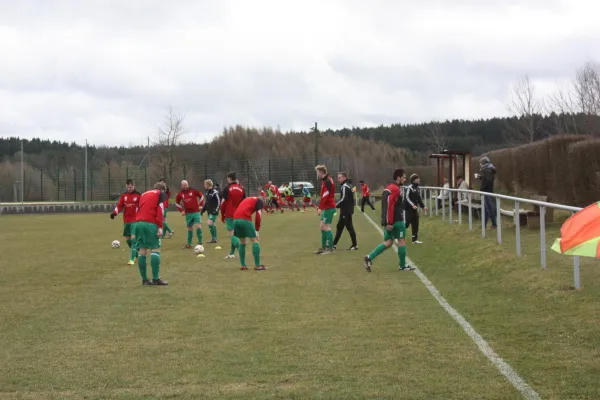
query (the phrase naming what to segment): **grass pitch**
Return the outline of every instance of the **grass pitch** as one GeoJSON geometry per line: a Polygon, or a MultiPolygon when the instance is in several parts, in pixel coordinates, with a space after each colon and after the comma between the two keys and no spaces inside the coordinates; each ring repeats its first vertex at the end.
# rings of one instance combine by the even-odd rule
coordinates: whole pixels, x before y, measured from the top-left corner
{"type": "MultiPolygon", "coordinates": [[[[126,267],[127,249],[112,250],[109,243],[120,236],[122,224],[103,215],[57,215],[2,217],[0,239],[5,250],[0,261],[0,335],[4,345],[0,349],[0,399],[96,398],[109,399],[209,398],[224,399],[361,399],[365,398],[414,399],[517,399],[521,396],[490,363],[411,272],[398,272],[396,257],[391,250],[377,259],[371,274],[365,272],[360,258],[382,240],[379,234],[359,212],[355,218],[361,251],[318,256],[311,254],[321,243],[315,212],[266,215],[261,234],[262,259],[269,271],[239,271],[239,260],[223,260],[229,245],[223,225],[219,224],[221,252],[208,245],[205,259],[197,259],[191,251],[181,249],[185,239],[184,219],[174,212],[168,217],[177,234],[163,243],[161,276],[170,282],[168,287],[142,287],[137,267],[126,267]]],[[[465,316],[490,344],[543,398],[600,398],[598,355],[598,275],[593,268],[582,265],[583,292],[570,291],[568,272],[549,263],[549,271],[543,273],[527,255],[517,264],[509,247],[497,246],[462,228],[424,219],[422,247],[409,246],[409,255],[457,310],[465,316]]],[[[345,235],[339,247],[350,245],[345,235]]]]}

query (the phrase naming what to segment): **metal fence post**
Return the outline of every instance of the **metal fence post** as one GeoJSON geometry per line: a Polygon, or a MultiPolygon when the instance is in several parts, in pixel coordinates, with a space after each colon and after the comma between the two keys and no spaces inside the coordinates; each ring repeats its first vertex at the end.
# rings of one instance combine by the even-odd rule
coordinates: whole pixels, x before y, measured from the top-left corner
{"type": "Polygon", "coordinates": [[[247,183],[247,187],[248,193],[251,193],[250,179],[249,166],[249,160],[246,160],[246,167],[247,183]]]}
{"type": "MultiPolygon", "coordinates": [[[[89,188],[90,190],[89,190],[90,196],[88,200],[88,198],[84,198],[84,201],[93,201],[94,187],[94,178],[93,171],[94,170],[90,171],[90,178],[89,188]]],[[[86,188],[86,193],[88,192],[88,188],[86,188]]]]}
{"type": "Polygon", "coordinates": [[[472,231],[473,229],[472,209],[472,194],[470,193],[468,193],[468,214],[469,226],[469,230],[472,231]]]}
{"type": "Polygon", "coordinates": [[[207,163],[205,160],[204,165],[204,170],[205,180],[208,179],[207,163]]]}
{"type": "MultiPolygon", "coordinates": [[[[436,211],[435,215],[438,216],[439,214],[439,203],[436,195],[435,204],[436,211]]],[[[438,192],[437,190],[436,193],[438,192]]]]}
{"type": "Polygon", "coordinates": [[[500,198],[496,198],[496,215],[497,235],[497,242],[498,244],[502,244],[502,233],[501,235],[502,229],[502,220],[500,198]]]}
{"type": "Polygon", "coordinates": [[[186,164],[184,164],[183,167],[183,180],[186,180],[187,178],[187,171],[186,164]]]}
{"type": "Polygon", "coordinates": [[[449,223],[452,224],[453,224],[453,210],[452,197],[452,193],[450,193],[449,202],[449,223]]]}
{"type": "Polygon", "coordinates": [[[74,185],[73,189],[74,197],[74,201],[77,201],[77,196],[76,179],[76,172],[74,168],[73,171],[73,185],[74,185]]]}
{"type": "Polygon", "coordinates": [[[44,200],[43,191],[43,169],[40,169],[40,200],[42,201],[44,200]]]}
{"type": "Polygon", "coordinates": [[[294,158],[291,158],[291,188],[293,192],[294,182],[294,158]]]}
{"type": "Polygon", "coordinates": [[[574,285],[575,289],[580,289],[580,263],[579,256],[575,256],[574,259],[574,285]]]}
{"type": "Polygon", "coordinates": [[[432,190],[430,189],[428,190],[429,198],[429,206],[430,204],[429,211],[429,216],[432,217],[433,215],[432,192],[432,190]]]}
{"type": "Polygon", "coordinates": [[[516,237],[516,249],[517,257],[520,257],[521,255],[520,232],[520,215],[519,210],[520,208],[519,201],[515,201],[515,213],[516,217],[515,221],[516,237]]]}
{"type": "Polygon", "coordinates": [[[85,170],[82,170],[82,193],[81,198],[84,199],[85,197],[85,189],[84,185],[85,179],[85,170]]]}
{"type": "Polygon", "coordinates": [[[485,219],[485,195],[481,195],[481,224],[482,234],[482,238],[484,238],[486,237],[486,233],[485,228],[486,228],[485,219]]]}
{"type": "Polygon", "coordinates": [[[545,206],[540,206],[540,219],[541,253],[541,264],[543,269],[545,270],[547,266],[546,263],[546,246],[545,223],[545,206]]]}
{"type": "Polygon", "coordinates": [[[268,180],[271,181],[272,181],[271,172],[271,160],[269,157],[268,164],[268,180]]]}
{"type": "Polygon", "coordinates": [[[446,216],[445,207],[445,200],[443,198],[443,194],[442,196],[441,202],[442,204],[442,220],[445,220],[446,216]]]}
{"type": "Polygon", "coordinates": [[[459,192],[457,204],[458,212],[458,222],[460,226],[462,223],[462,205],[460,201],[460,194],[459,192]]]}
{"type": "Polygon", "coordinates": [[[108,196],[107,200],[110,200],[111,194],[111,173],[110,164],[108,167],[108,191],[107,196],[108,196]]]}
{"type": "Polygon", "coordinates": [[[60,201],[60,171],[61,170],[57,169],[57,201],[60,201]]]}

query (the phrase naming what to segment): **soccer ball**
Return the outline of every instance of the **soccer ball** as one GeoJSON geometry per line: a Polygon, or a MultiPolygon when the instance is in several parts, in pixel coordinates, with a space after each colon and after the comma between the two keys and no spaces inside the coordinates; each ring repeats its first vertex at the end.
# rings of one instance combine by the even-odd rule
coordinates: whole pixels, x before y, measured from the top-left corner
{"type": "Polygon", "coordinates": [[[112,243],[112,248],[116,249],[120,247],[120,242],[118,240],[114,240],[112,243]]]}
{"type": "Polygon", "coordinates": [[[204,252],[204,247],[201,245],[197,245],[196,247],[195,245],[194,251],[196,255],[203,254],[204,252]]]}

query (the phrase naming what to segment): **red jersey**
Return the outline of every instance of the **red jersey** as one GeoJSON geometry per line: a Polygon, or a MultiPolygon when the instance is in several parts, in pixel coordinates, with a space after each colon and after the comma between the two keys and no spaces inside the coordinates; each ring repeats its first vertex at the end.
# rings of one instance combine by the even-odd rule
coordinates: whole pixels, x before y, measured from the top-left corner
{"type": "Polygon", "coordinates": [[[201,191],[191,188],[186,189],[188,190],[183,190],[178,193],[176,197],[176,206],[180,212],[191,213],[195,213],[200,212],[200,208],[204,203],[204,197],[201,191]],[[183,203],[183,205],[180,204],[183,203]]]}
{"type": "Polygon", "coordinates": [[[370,190],[367,184],[362,184],[362,195],[363,197],[367,197],[370,196],[370,190]]]}
{"type": "Polygon", "coordinates": [[[335,185],[333,179],[327,174],[322,180],[321,195],[321,199],[319,205],[319,209],[323,210],[327,209],[336,208],[335,195],[335,185]]]}
{"type": "Polygon", "coordinates": [[[141,193],[134,190],[132,193],[126,192],[121,195],[117,204],[113,212],[115,216],[119,214],[123,210],[123,215],[124,223],[131,223],[136,222],[136,216],[139,206],[141,193]]]}
{"type": "Polygon", "coordinates": [[[393,182],[386,187],[382,195],[382,217],[381,222],[383,227],[388,225],[393,226],[395,222],[404,221],[403,196],[402,187],[393,182]]]}
{"type": "Polygon", "coordinates": [[[260,192],[260,196],[263,197],[265,197],[266,199],[266,194],[264,190],[261,190],[260,192]]]}
{"type": "Polygon", "coordinates": [[[252,221],[252,214],[256,213],[255,222],[255,228],[257,232],[260,230],[261,218],[261,211],[265,204],[263,197],[250,197],[244,199],[240,204],[234,214],[234,219],[241,219],[245,220],[252,221]]]}
{"type": "Polygon", "coordinates": [[[280,193],[278,188],[274,185],[271,185],[269,189],[273,195],[274,196],[275,196],[279,199],[281,199],[281,193],[280,193]]]}
{"type": "Polygon", "coordinates": [[[238,183],[232,183],[226,187],[223,193],[223,201],[221,205],[222,220],[229,218],[234,218],[236,210],[242,202],[246,197],[245,191],[242,186],[238,183]]]}
{"type": "Polygon", "coordinates": [[[146,192],[141,195],[136,220],[138,222],[146,222],[156,224],[159,228],[163,228],[164,203],[167,198],[166,193],[158,189],[153,189],[146,192]]]}

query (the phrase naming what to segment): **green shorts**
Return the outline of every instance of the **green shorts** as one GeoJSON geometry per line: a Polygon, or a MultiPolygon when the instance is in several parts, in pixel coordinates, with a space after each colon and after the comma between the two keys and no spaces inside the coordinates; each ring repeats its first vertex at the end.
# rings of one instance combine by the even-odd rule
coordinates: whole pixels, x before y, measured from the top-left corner
{"type": "Polygon", "coordinates": [[[123,236],[125,237],[134,236],[135,234],[135,222],[131,222],[133,223],[125,223],[124,225],[123,236]]]}
{"type": "Polygon", "coordinates": [[[322,210],[321,215],[321,221],[328,225],[332,224],[333,223],[333,219],[336,212],[336,208],[332,208],[328,209],[322,210]]]}
{"type": "Polygon", "coordinates": [[[250,221],[242,219],[237,219],[233,221],[234,231],[234,235],[238,238],[257,238],[257,233],[255,229],[254,224],[250,221]]]}
{"type": "Polygon", "coordinates": [[[138,248],[143,249],[160,249],[161,245],[161,241],[158,235],[158,226],[155,224],[141,221],[136,223],[135,228],[135,232],[138,248]]]}
{"type": "Polygon", "coordinates": [[[384,229],[384,241],[392,240],[397,239],[405,239],[406,235],[406,229],[405,222],[401,221],[399,221],[394,223],[392,231],[388,231],[385,226],[384,229]]]}
{"type": "Polygon", "coordinates": [[[226,218],[225,221],[226,225],[226,229],[229,231],[234,231],[234,219],[232,218],[226,218]]]}
{"type": "Polygon", "coordinates": [[[196,212],[192,213],[187,213],[185,214],[186,222],[186,227],[190,227],[196,224],[201,224],[201,216],[200,212],[196,212]]]}
{"type": "Polygon", "coordinates": [[[218,216],[217,214],[208,214],[208,220],[212,221],[213,223],[214,224],[215,224],[218,216]]]}

